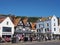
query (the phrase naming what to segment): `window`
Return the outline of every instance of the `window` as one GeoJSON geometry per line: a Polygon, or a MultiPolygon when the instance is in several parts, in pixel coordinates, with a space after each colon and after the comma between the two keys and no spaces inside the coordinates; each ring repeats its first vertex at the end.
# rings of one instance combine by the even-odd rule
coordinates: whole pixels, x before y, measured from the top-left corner
{"type": "Polygon", "coordinates": [[[38,28],[37,31],[38,33],[38,28]]]}
{"type": "Polygon", "coordinates": [[[54,20],[55,22],[55,19],[54,20]]]}
{"type": "Polygon", "coordinates": [[[40,28],[39,31],[40,32],[41,32],[40,28]]]}
{"type": "Polygon", "coordinates": [[[8,21],[7,24],[8,26],[8,21]]]}
{"type": "Polygon", "coordinates": [[[49,23],[47,23],[47,26],[49,26],[49,23]]]}
{"type": "Polygon", "coordinates": [[[47,28],[46,27],[45,32],[49,31],[49,28],[47,28]]]}
{"type": "Polygon", "coordinates": [[[11,27],[3,27],[3,30],[1,31],[6,32],[11,32],[11,27]]]}
{"type": "Polygon", "coordinates": [[[39,24],[39,27],[43,28],[45,26],[43,24],[39,24]]]}
{"type": "Polygon", "coordinates": [[[54,31],[56,31],[56,28],[54,28],[54,31]]]}
{"type": "Polygon", "coordinates": [[[41,32],[41,30],[39,29],[37,29],[37,32],[41,32]]]}
{"type": "Polygon", "coordinates": [[[39,26],[40,28],[40,23],[39,26]]]}
{"type": "Polygon", "coordinates": [[[54,25],[55,27],[55,22],[54,25]]]}
{"type": "Polygon", "coordinates": [[[47,31],[49,31],[49,28],[47,28],[47,31]]]}
{"type": "Polygon", "coordinates": [[[46,33],[46,28],[45,31],[46,33]]]}

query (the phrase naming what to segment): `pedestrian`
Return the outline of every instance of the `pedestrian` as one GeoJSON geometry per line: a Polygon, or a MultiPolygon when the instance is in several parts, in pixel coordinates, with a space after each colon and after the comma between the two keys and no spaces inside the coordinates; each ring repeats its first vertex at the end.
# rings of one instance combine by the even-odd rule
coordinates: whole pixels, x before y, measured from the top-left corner
{"type": "Polygon", "coordinates": [[[30,36],[30,40],[32,43],[33,38],[32,40],[32,36],[30,36]]]}
{"type": "Polygon", "coordinates": [[[0,36],[0,44],[2,42],[2,38],[0,36]]]}
{"type": "Polygon", "coordinates": [[[16,36],[13,36],[12,39],[12,43],[16,43],[16,36]]]}
{"type": "Polygon", "coordinates": [[[45,41],[49,40],[48,39],[47,35],[45,38],[45,41]]]}
{"type": "Polygon", "coordinates": [[[20,42],[19,41],[19,37],[17,33],[16,38],[16,43],[20,42]]]}

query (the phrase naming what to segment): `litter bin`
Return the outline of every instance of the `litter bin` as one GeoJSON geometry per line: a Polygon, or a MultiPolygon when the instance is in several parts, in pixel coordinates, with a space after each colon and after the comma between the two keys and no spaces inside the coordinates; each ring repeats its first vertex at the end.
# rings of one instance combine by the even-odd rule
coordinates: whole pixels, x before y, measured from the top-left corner
{"type": "Polygon", "coordinates": [[[13,37],[12,39],[12,43],[16,43],[16,37],[13,37]]]}
{"type": "Polygon", "coordinates": [[[28,41],[28,37],[24,37],[24,42],[28,41]]]}

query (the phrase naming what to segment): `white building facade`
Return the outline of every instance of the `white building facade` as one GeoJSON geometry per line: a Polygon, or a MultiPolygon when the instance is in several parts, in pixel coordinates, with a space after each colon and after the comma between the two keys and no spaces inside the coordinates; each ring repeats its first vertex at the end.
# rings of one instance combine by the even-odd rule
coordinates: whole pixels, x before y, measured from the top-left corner
{"type": "Polygon", "coordinates": [[[59,35],[60,34],[58,24],[58,20],[56,16],[55,15],[51,17],[50,17],[47,19],[43,21],[40,19],[38,22],[37,20],[36,27],[37,32],[42,33],[54,34],[58,34],[59,35]]]}
{"type": "Polygon", "coordinates": [[[14,33],[14,25],[10,19],[11,18],[7,17],[0,23],[0,37],[8,36],[11,37],[14,33]]]}

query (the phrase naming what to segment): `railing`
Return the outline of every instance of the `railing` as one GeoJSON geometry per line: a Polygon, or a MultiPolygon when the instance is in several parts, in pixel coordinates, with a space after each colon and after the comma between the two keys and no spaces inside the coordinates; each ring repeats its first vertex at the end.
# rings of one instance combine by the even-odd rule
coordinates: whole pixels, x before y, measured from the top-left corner
{"type": "Polygon", "coordinates": [[[2,35],[11,35],[13,33],[11,32],[3,32],[2,35]]]}

